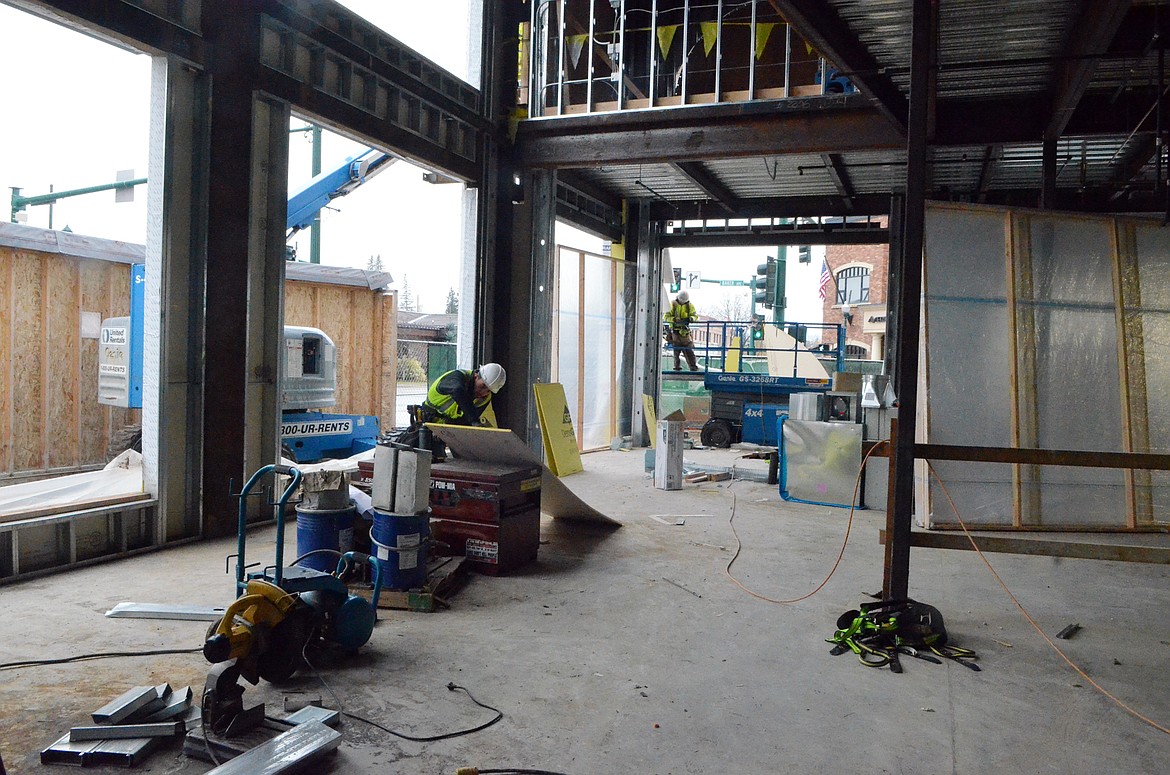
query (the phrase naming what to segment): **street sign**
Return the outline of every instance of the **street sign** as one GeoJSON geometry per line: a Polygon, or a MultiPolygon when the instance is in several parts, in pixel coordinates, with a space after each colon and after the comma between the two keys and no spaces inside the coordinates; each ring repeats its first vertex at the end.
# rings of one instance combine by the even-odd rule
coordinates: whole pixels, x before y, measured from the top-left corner
{"type": "Polygon", "coordinates": [[[746,281],[736,280],[721,280],[717,282],[721,286],[746,286],[750,284],[746,281]]]}

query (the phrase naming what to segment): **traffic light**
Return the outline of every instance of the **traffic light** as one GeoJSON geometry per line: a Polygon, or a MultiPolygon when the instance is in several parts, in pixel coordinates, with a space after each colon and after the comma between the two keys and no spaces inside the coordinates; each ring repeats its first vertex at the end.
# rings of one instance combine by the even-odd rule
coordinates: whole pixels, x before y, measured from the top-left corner
{"type": "Polygon", "coordinates": [[[798,248],[798,263],[811,263],[811,246],[807,245],[800,245],[798,248]]]}
{"type": "Polygon", "coordinates": [[[766,263],[757,266],[757,276],[753,278],[753,302],[760,305],[770,310],[776,304],[778,271],[777,270],[777,261],[769,256],[766,263]]]}
{"type": "Polygon", "coordinates": [[[670,289],[671,293],[676,293],[680,291],[682,283],[682,270],[679,268],[673,268],[673,278],[670,289]]]}

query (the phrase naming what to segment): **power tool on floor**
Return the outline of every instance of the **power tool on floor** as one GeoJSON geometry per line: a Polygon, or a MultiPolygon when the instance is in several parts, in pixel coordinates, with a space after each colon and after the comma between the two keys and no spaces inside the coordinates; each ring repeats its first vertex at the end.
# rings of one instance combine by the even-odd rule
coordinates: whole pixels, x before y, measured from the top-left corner
{"type": "MultiPolygon", "coordinates": [[[[247,720],[255,716],[255,708],[245,712],[242,705],[243,688],[236,683],[240,676],[255,686],[260,678],[278,683],[289,679],[304,662],[306,650],[314,646],[332,647],[352,653],[368,641],[373,632],[383,569],[376,557],[356,552],[340,553],[336,570],[330,573],[298,565],[284,566],[285,511],[290,498],[299,486],[303,475],[293,466],[268,465],[255,472],[239,494],[238,543],[236,558],[236,600],[226,608],[224,615],[209,628],[203,648],[204,657],[217,666],[209,675],[203,699],[204,722],[218,733],[232,728],[249,727],[247,720]],[[276,536],[275,564],[255,573],[246,573],[246,499],[257,484],[268,474],[287,476],[291,479],[275,504],[276,536]],[[372,568],[373,584],[372,601],[350,593],[345,581],[346,574],[362,565],[372,568]]],[[[263,711],[255,721],[263,721],[263,711]]]]}

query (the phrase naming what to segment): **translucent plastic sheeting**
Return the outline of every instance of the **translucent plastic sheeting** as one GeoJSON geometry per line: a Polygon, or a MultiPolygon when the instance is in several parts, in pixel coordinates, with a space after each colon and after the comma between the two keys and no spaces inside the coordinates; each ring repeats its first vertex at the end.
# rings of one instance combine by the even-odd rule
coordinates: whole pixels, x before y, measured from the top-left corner
{"type": "Polygon", "coordinates": [[[613,420],[617,402],[615,345],[621,347],[625,331],[625,321],[620,300],[623,292],[624,272],[615,272],[615,262],[607,257],[561,248],[559,252],[560,302],[558,318],[557,369],[556,379],[563,384],[568,404],[583,450],[606,448],[617,433],[613,420]],[[582,290],[584,297],[584,313],[581,302],[582,290]]]}
{"type": "Polygon", "coordinates": [[[780,494],[786,500],[847,508],[854,504],[853,495],[861,465],[862,426],[856,423],[835,423],[782,419],[781,424],[781,465],[780,494]]]}
{"type": "Polygon", "coordinates": [[[585,334],[585,367],[582,373],[585,399],[579,412],[580,434],[583,449],[607,448],[614,436],[610,414],[615,396],[614,383],[614,350],[612,338],[614,323],[613,316],[615,293],[613,278],[614,263],[604,258],[585,255],[585,289],[586,307],[583,319],[585,334]]]}
{"type": "MultiPolygon", "coordinates": [[[[968,212],[928,210],[925,237],[925,334],[928,407],[924,431],[932,443],[998,447],[1012,447],[1011,340],[1004,213],[968,212]]],[[[1011,467],[991,464],[935,462],[934,466],[964,518],[985,523],[1011,525],[1014,513],[1011,467]]],[[[935,479],[931,476],[932,505],[943,521],[954,521],[935,479]]]]}
{"type": "MultiPolygon", "coordinates": [[[[1016,302],[1022,326],[1019,335],[1023,351],[1034,353],[1035,370],[1031,376],[1024,367],[1019,376],[1022,416],[1035,407],[1036,446],[1046,449],[1117,451],[1123,448],[1117,324],[1113,277],[1112,220],[1078,220],[1035,217],[1030,222],[1031,299],[1021,292],[1016,302]],[[1034,403],[1027,401],[1029,376],[1034,383],[1034,403]],[[1029,310],[1034,317],[1030,332],[1026,321],[1029,310]]],[[[1023,498],[1023,523],[1096,524],[1125,524],[1126,512],[1125,476],[1122,470],[1041,466],[1020,468],[1023,489],[1034,488],[1040,500],[1040,514],[1033,513],[1035,499],[1023,498]]],[[[1022,444],[1031,446],[1022,435],[1022,444]]]]}
{"type": "Polygon", "coordinates": [[[562,248],[558,251],[559,307],[556,352],[556,371],[553,378],[564,386],[567,404],[574,419],[577,430],[580,435],[580,418],[576,417],[580,393],[580,372],[579,327],[581,323],[579,298],[582,279],[578,252],[562,248]]]}
{"type": "MultiPolygon", "coordinates": [[[[1127,299],[1125,322],[1130,362],[1130,381],[1142,380],[1133,392],[1145,400],[1146,425],[1143,433],[1134,434],[1134,452],[1170,453],[1170,360],[1170,230],[1156,226],[1142,226],[1135,229],[1135,242],[1137,250],[1137,276],[1140,292],[1140,308],[1133,309],[1133,300],[1127,299]]],[[[1165,521],[1170,513],[1170,472],[1151,472],[1138,475],[1139,499],[1144,497],[1150,502],[1153,518],[1165,521]]]]}
{"type": "Polygon", "coordinates": [[[51,508],[67,511],[82,508],[87,505],[137,495],[144,493],[141,454],[132,450],[127,450],[108,463],[102,470],[57,477],[0,488],[0,521],[17,518],[32,511],[41,512],[51,508]]]}
{"type": "MultiPolygon", "coordinates": [[[[934,443],[998,447],[1033,447],[1057,450],[1167,452],[1170,437],[1170,293],[1170,232],[1137,220],[933,207],[927,213],[925,252],[925,436],[934,443]]],[[[1117,528],[1165,519],[1170,501],[1170,477],[1164,472],[1134,471],[1132,493],[1124,471],[1107,468],[945,463],[934,464],[965,521],[978,525],[1064,526],[1117,528]]],[[[938,484],[931,478],[931,522],[955,522],[938,484]]]]}

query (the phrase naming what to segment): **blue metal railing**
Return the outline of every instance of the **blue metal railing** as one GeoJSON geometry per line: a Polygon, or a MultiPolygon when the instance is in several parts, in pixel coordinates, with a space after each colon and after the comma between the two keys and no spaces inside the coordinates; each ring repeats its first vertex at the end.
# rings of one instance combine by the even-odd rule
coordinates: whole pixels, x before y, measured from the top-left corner
{"type": "MultiPolygon", "coordinates": [[[[799,368],[799,353],[810,352],[822,362],[830,373],[844,370],[844,326],[832,323],[787,323],[740,321],[700,321],[691,325],[690,330],[697,361],[701,362],[703,375],[710,371],[725,371],[729,353],[735,351],[739,354],[737,373],[768,373],[768,356],[772,353],[782,353],[781,368],[785,373],[771,376],[797,377],[799,368]],[[795,340],[792,346],[767,347],[769,328],[783,331],[795,340]],[[834,342],[823,342],[824,334],[832,331],[837,335],[834,342]],[[805,345],[810,338],[822,340],[822,344],[811,348],[805,345]],[[785,363],[791,361],[791,374],[785,363]],[[763,371],[759,372],[755,366],[763,366],[763,371]]],[[[675,347],[669,341],[664,344],[663,355],[673,357],[675,347]]]]}

